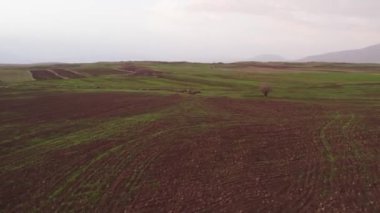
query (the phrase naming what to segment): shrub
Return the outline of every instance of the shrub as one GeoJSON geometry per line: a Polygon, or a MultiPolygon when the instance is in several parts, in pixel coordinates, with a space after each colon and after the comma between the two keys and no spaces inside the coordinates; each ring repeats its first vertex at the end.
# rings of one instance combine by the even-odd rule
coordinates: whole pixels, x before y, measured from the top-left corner
{"type": "Polygon", "coordinates": [[[262,94],[266,97],[267,97],[272,90],[271,86],[269,84],[265,83],[264,83],[260,85],[260,90],[262,94]]]}

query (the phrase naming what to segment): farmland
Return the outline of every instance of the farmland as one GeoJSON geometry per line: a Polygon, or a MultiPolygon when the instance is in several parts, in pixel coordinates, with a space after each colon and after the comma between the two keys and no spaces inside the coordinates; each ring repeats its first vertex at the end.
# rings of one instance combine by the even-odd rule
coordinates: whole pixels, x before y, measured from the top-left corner
{"type": "Polygon", "coordinates": [[[211,64],[176,62],[105,62],[88,64],[61,64],[0,66],[0,212],[71,212],[240,212],[315,212],[380,212],[380,65],[368,64],[298,63],[265,63],[247,62],[226,64],[220,63],[211,64]],[[262,83],[270,84],[273,90],[266,99],[258,89],[262,83]]]}

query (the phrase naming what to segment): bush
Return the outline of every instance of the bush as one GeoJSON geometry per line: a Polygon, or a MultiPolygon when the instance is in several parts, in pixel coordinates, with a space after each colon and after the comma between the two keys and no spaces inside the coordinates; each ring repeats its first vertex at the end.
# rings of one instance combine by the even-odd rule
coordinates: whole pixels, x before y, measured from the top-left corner
{"type": "Polygon", "coordinates": [[[272,90],[271,86],[269,84],[265,83],[264,83],[260,85],[260,90],[262,94],[266,97],[267,97],[272,90]]]}

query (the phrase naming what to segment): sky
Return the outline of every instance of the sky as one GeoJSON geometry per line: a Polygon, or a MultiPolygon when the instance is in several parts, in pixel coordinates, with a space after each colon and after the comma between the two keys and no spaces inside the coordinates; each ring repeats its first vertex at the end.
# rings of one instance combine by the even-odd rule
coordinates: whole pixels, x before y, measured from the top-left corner
{"type": "Polygon", "coordinates": [[[380,0],[375,0],[0,0],[0,63],[76,62],[147,60],[215,62],[248,60],[263,54],[276,54],[291,60],[310,55],[333,51],[360,48],[380,43],[380,0]]]}

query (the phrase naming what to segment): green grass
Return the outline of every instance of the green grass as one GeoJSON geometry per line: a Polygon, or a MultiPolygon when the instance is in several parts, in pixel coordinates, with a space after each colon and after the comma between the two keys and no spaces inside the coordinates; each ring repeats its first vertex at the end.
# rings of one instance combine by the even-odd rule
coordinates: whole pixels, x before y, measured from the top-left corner
{"type": "MultiPolygon", "coordinates": [[[[13,82],[17,82],[32,81],[34,80],[30,72],[26,70],[18,69],[4,69],[0,68],[0,82],[8,83],[13,82]]],[[[0,85],[1,87],[1,83],[0,85]]]]}
{"type": "MultiPolygon", "coordinates": [[[[266,73],[244,72],[237,69],[227,69],[210,64],[182,63],[152,63],[142,62],[137,64],[149,67],[164,73],[162,77],[158,78],[154,77],[143,77],[120,75],[101,76],[79,79],[19,82],[23,79],[27,80],[30,76],[25,74],[25,71],[13,71],[20,74],[18,79],[16,74],[11,75],[12,72],[0,71],[0,79],[13,79],[14,84],[9,84],[13,92],[42,91],[85,91],[89,92],[110,91],[142,92],[159,93],[171,93],[188,88],[200,90],[202,92],[201,96],[225,96],[239,98],[255,98],[262,97],[257,87],[263,82],[267,82],[274,88],[270,98],[305,100],[332,99],[352,99],[360,101],[367,100],[380,100],[380,74],[371,72],[336,72],[333,68],[331,71],[285,72],[270,72],[266,73]]],[[[94,64],[81,64],[78,69],[86,69],[113,68],[117,67],[120,63],[96,63],[94,64]]]]}

